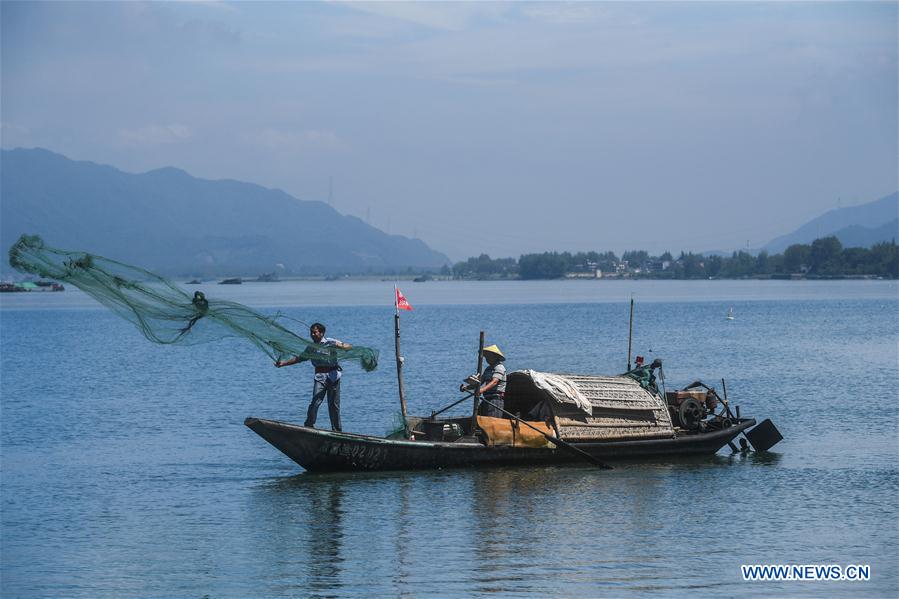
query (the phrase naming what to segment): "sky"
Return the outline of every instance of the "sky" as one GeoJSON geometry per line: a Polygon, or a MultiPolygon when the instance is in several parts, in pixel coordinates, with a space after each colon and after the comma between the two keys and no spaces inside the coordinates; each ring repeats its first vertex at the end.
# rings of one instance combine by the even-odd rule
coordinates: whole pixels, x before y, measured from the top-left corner
{"type": "Polygon", "coordinates": [[[531,252],[645,249],[654,253],[757,248],[830,209],[874,201],[898,189],[897,2],[641,2],[515,3],[15,2],[0,2],[0,142],[3,148],[38,147],[137,173],[172,165],[200,178],[241,180],[283,190],[300,199],[324,201],[387,232],[416,237],[456,260],[483,253],[502,258],[531,252]]]}

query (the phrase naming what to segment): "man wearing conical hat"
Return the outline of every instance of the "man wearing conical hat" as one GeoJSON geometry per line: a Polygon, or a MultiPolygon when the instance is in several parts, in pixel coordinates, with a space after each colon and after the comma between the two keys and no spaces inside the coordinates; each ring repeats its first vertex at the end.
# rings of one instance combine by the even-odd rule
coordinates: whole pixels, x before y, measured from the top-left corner
{"type": "Polygon", "coordinates": [[[480,388],[479,392],[485,401],[479,405],[479,415],[500,418],[506,417],[498,408],[504,409],[504,397],[506,389],[506,369],[504,363],[505,357],[496,344],[483,348],[483,355],[488,364],[480,380],[485,381],[480,388]]]}

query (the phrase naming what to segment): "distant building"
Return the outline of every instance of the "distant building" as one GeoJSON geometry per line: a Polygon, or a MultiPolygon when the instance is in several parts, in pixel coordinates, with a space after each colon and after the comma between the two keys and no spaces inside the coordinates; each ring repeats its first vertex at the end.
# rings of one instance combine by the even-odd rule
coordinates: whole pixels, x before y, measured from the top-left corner
{"type": "Polygon", "coordinates": [[[586,272],[570,272],[565,274],[565,278],[574,279],[585,279],[602,278],[601,270],[597,269],[586,272]]]}

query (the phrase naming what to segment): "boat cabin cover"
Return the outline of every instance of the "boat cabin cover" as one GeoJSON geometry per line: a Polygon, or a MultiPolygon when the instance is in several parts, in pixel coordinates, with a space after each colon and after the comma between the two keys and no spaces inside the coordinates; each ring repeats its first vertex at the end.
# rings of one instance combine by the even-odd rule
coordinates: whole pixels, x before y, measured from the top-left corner
{"type": "Polygon", "coordinates": [[[505,399],[505,408],[527,420],[547,420],[553,422],[559,438],[580,441],[602,441],[660,438],[673,438],[675,434],[666,403],[660,396],[644,388],[636,381],[626,376],[601,376],[548,373],[530,370],[512,372],[508,375],[505,399]]]}

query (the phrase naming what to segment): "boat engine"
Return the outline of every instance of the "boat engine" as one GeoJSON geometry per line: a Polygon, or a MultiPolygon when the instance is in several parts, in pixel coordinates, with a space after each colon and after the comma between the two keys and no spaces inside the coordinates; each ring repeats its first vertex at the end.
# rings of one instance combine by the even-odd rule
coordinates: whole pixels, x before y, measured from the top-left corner
{"type": "Polygon", "coordinates": [[[700,381],[695,381],[682,390],[671,391],[666,393],[666,398],[671,419],[674,425],[689,431],[701,430],[704,419],[713,414],[719,403],[719,398],[715,390],[700,381]]]}

